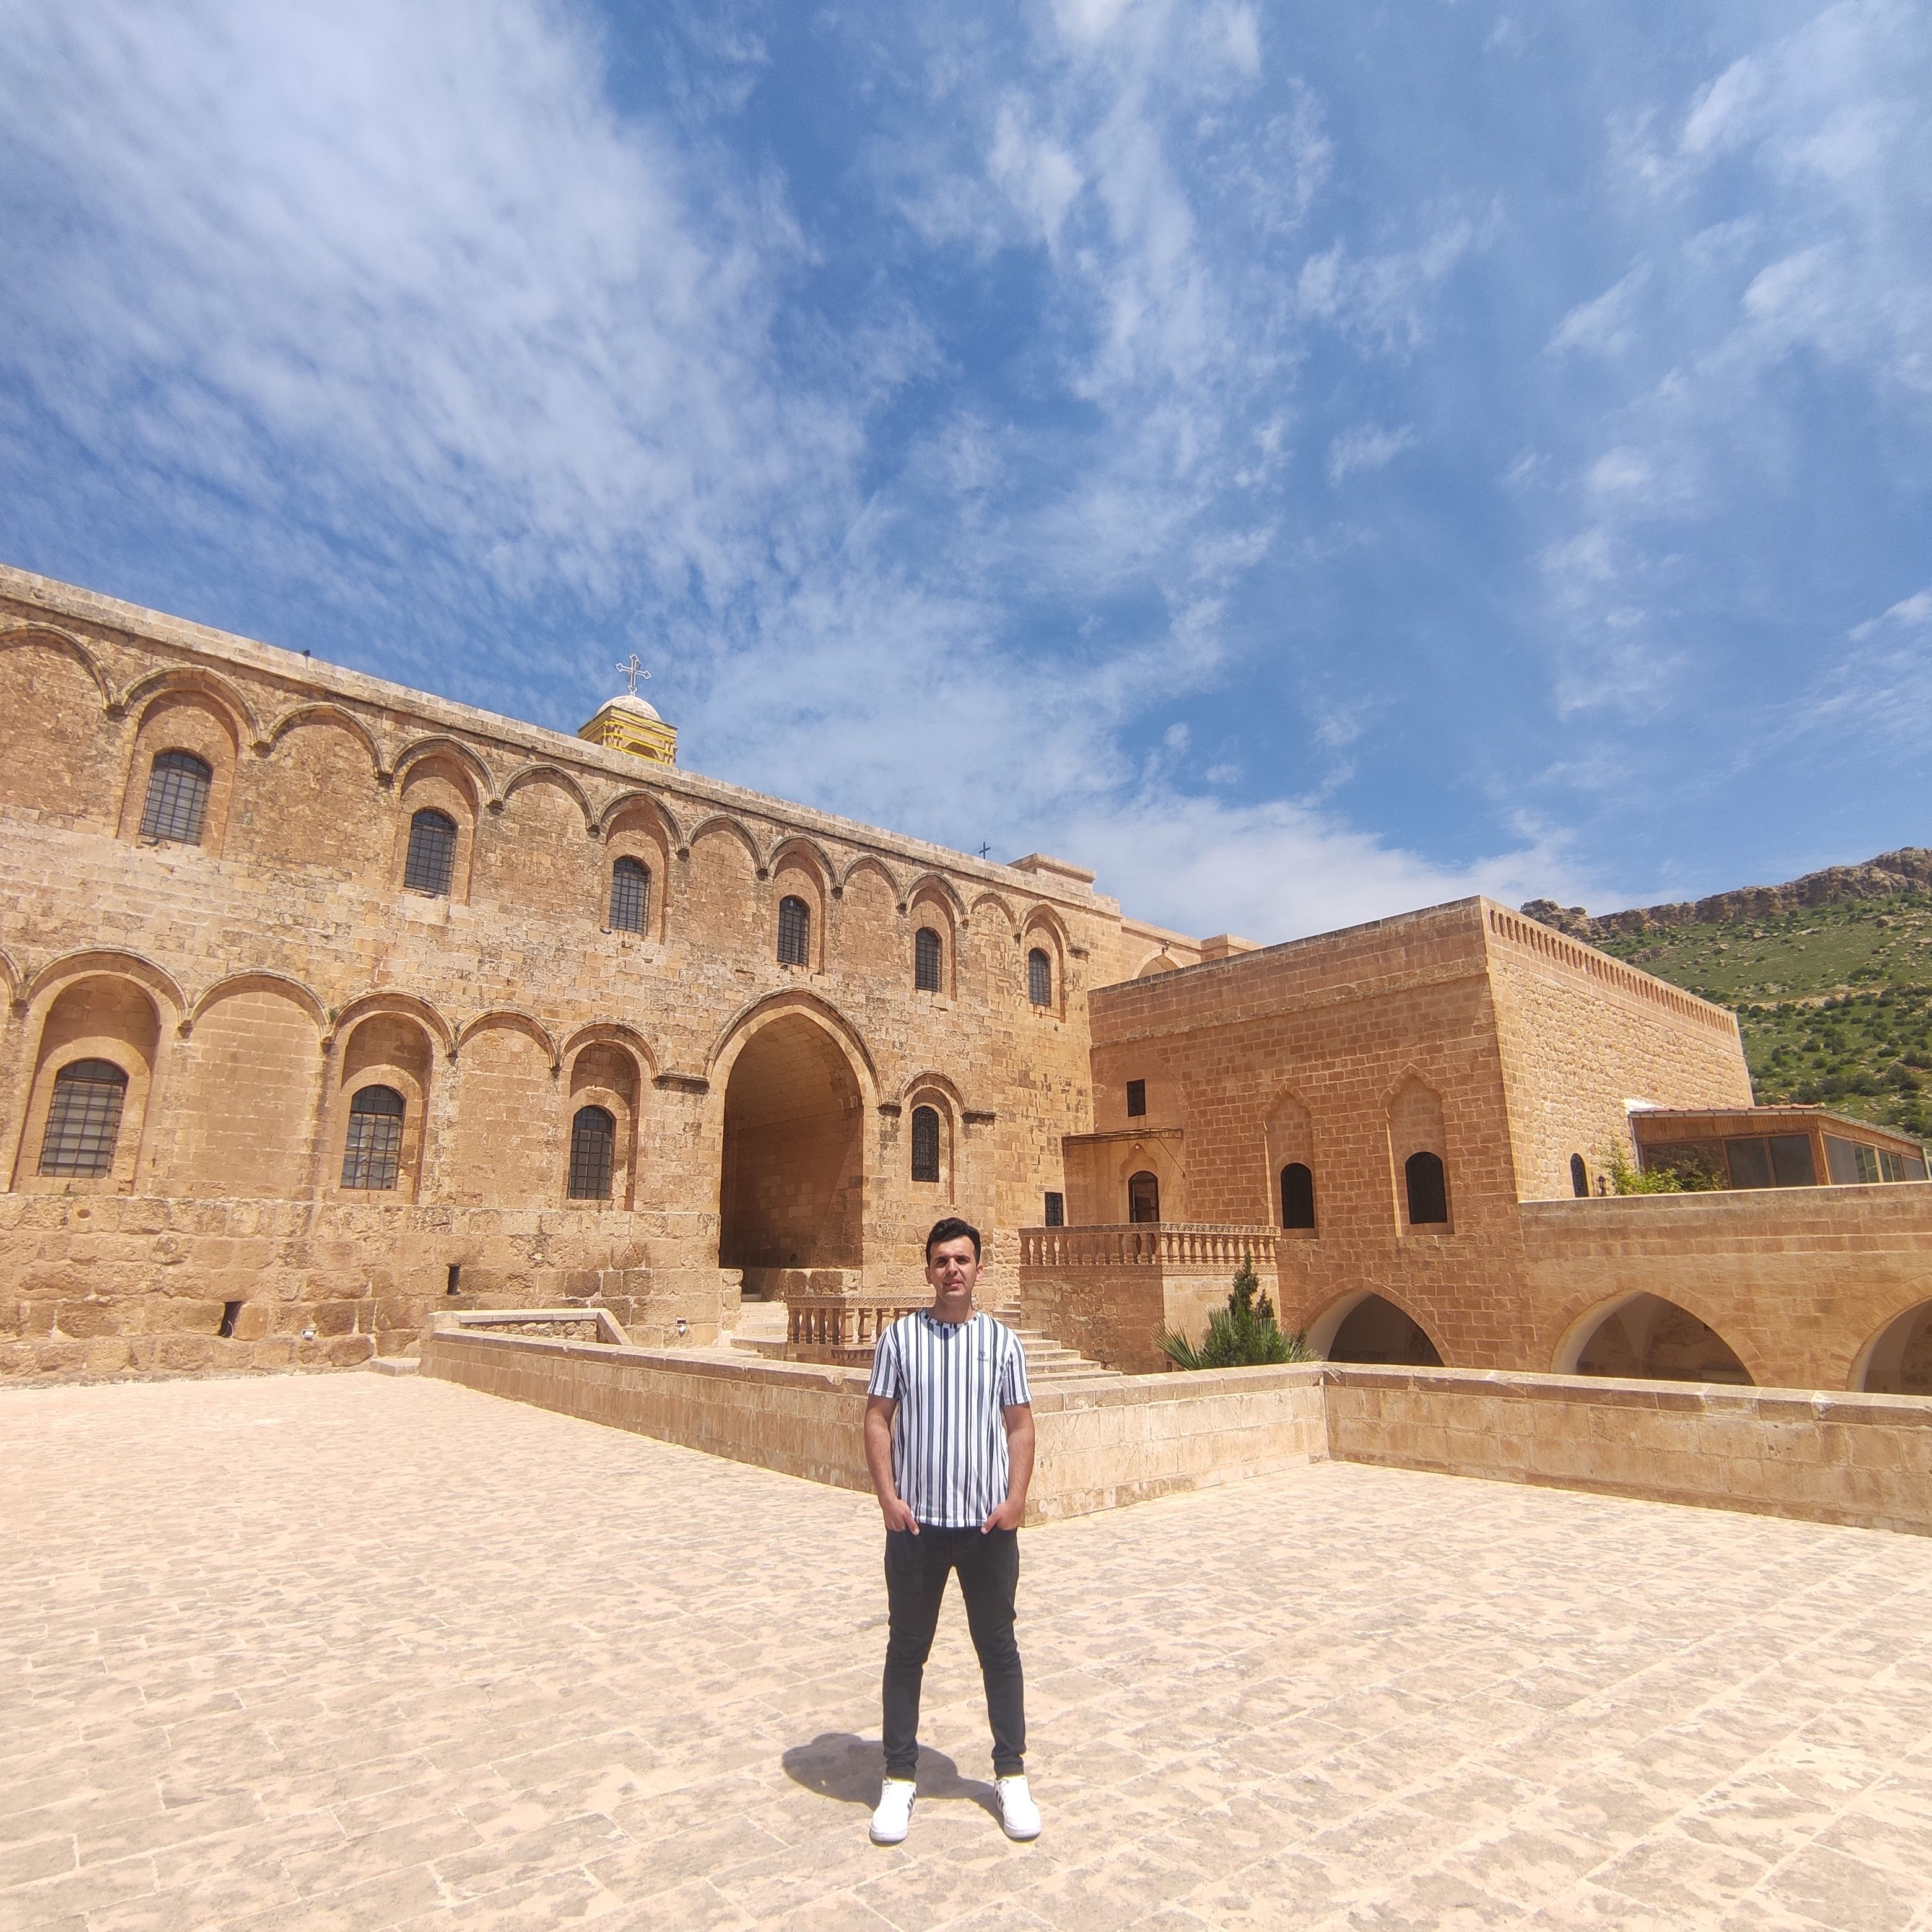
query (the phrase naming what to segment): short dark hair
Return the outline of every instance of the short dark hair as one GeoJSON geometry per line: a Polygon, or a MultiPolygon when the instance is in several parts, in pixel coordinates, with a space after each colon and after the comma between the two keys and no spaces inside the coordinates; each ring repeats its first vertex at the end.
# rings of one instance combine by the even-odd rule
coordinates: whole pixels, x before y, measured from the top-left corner
{"type": "Polygon", "coordinates": [[[934,1246],[963,1238],[970,1239],[976,1263],[981,1258],[981,1237],[979,1229],[958,1216],[947,1216],[934,1223],[926,1240],[926,1260],[929,1266],[934,1246]]]}

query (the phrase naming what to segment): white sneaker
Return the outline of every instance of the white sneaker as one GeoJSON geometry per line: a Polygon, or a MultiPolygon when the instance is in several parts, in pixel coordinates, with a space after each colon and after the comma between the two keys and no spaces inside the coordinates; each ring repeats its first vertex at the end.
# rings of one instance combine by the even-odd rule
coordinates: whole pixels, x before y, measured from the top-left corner
{"type": "Polygon", "coordinates": [[[1025,1842],[1039,1837],[1042,1827],[1040,1810],[1031,1796],[1026,1778],[1022,1774],[999,1777],[997,1786],[1002,1823],[1009,1838],[1025,1842]]]}
{"type": "Polygon", "coordinates": [[[870,1837],[873,1843],[884,1845],[901,1844],[907,1837],[916,1789],[914,1780],[888,1778],[883,1783],[880,1799],[870,1820],[870,1837]]]}

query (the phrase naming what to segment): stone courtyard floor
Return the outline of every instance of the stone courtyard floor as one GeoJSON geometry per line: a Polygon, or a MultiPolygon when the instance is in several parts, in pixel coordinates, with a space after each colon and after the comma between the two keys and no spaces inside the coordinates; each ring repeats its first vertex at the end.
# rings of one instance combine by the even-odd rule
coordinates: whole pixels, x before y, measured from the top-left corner
{"type": "Polygon", "coordinates": [[[1026,1532],[1021,1592],[1034,1783],[1047,1822],[1035,1846],[1009,1845],[993,1819],[979,1682],[954,1597],[928,1673],[921,1799],[904,1848],[869,1846],[884,1610],[877,1512],[868,1501],[440,1384],[346,1375],[7,1392],[0,1406],[0,1926],[153,1932],[212,1925],[308,1932],[542,1927],[1094,1928],[1932,1927],[1932,1541],[1339,1464],[1026,1532]]]}

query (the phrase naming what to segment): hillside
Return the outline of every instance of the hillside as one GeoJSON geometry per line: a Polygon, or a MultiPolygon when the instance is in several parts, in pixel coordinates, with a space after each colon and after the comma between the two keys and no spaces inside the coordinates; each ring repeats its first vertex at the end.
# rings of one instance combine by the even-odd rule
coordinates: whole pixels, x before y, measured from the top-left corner
{"type": "Polygon", "coordinates": [[[1695,902],[1637,909],[1598,917],[1545,901],[1531,902],[1524,912],[1687,989],[1736,1010],[1759,1102],[1814,1101],[1921,1136],[1932,1137],[1932,851],[1910,848],[1857,866],[1835,868],[1777,886],[1751,887],[1695,902]]]}

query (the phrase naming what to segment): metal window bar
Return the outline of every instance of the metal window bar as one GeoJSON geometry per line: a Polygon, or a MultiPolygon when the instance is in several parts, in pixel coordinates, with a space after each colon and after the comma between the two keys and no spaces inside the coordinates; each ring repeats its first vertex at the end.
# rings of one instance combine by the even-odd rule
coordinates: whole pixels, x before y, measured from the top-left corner
{"type": "Polygon", "coordinates": [[[931,1106],[919,1106],[913,1111],[911,1141],[911,1178],[914,1181],[936,1183],[940,1179],[940,1122],[938,1111],[931,1106]]]}
{"type": "Polygon", "coordinates": [[[778,958],[779,963],[803,966],[809,964],[809,909],[804,901],[793,896],[782,898],[778,909],[778,958]]]}
{"type": "Polygon", "coordinates": [[[73,1062],[56,1076],[38,1170],[43,1175],[98,1178],[111,1172],[128,1082],[124,1072],[111,1063],[93,1058],[73,1062]]]}
{"type": "Polygon", "coordinates": [[[943,944],[940,934],[932,928],[922,928],[916,932],[915,944],[915,989],[935,992],[941,990],[943,972],[943,944]]]}
{"type": "Polygon", "coordinates": [[[415,813],[412,821],[404,883],[405,888],[434,896],[448,896],[451,886],[456,842],[455,821],[440,811],[426,809],[415,813]]]}
{"type": "Polygon", "coordinates": [[[618,858],[613,868],[610,902],[609,922],[611,929],[642,934],[646,930],[650,879],[649,869],[633,858],[618,858]]]}
{"type": "Polygon", "coordinates": [[[1045,1007],[1052,1004],[1052,973],[1051,958],[1043,950],[1034,949],[1028,955],[1028,992],[1030,1004],[1045,1007]]]}
{"type": "Polygon", "coordinates": [[[1058,1228],[1065,1226],[1064,1194],[1058,1191],[1048,1191],[1044,1194],[1044,1226],[1051,1228],[1058,1228]]]}
{"type": "Polygon", "coordinates": [[[190,752],[176,749],[161,752],[153,761],[140,827],[140,837],[158,842],[200,844],[212,775],[209,764],[190,752]]]}
{"type": "Polygon", "coordinates": [[[396,1188],[399,1178],[400,1152],[405,1108],[402,1096],[388,1087],[374,1086],[359,1090],[352,1101],[341,1180],[343,1188],[386,1192],[396,1188]]]}
{"type": "Polygon", "coordinates": [[[612,1194],[616,1125],[612,1114],[602,1107],[592,1106],[579,1109],[573,1120],[568,1197],[574,1200],[608,1200],[612,1194]]]}

